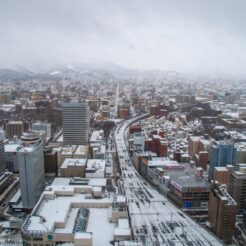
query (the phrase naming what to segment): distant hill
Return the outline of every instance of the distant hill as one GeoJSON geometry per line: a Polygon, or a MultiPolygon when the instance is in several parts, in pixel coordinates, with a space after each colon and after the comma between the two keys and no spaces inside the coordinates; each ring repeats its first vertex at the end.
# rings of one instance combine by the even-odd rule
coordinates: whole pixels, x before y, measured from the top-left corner
{"type": "Polygon", "coordinates": [[[49,80],[62,79],[83,80],[88,82],[93,81],[111,81],[118,80],[133,79],[137,81],[141,81],[143,79],[151,79],[149,80],[161,79],[172,80],[172,79],[184,81],[187,76],[181,73],[179,73],[174,71],[146,70],[128,69],[114,63],[108,62],[107,63],[99,64],[81,63],[83,64],[75,65],[59,66],[49,70],[43,71],[40,73],[34,73],[24,68],[19,66],[13,69],[0,69],[0,81],[8,83],[12,83],[20,81],[32,79],[49,80]]]}
{"type": "Polygon", "coordinates": [[[22,71],[22,72],[14,70],[8,69],[0,69],[0,81],[7,82],[15,82],[23,80],[27,80],[33,77],[34,75],[35,74],[26,71],[22,71]]]}

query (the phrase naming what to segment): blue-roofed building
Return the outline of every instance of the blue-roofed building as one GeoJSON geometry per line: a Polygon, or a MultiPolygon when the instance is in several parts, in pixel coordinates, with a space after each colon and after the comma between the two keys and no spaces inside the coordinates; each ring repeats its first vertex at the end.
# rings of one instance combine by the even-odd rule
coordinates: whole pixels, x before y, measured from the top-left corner
{"type": "Polygon", "coordinates": [[[209,176],[212,180],[213,177],[214,169],[216,167],[224,167],[229,164],[232,165],[236,165],[237,149],[233,142],[215,142],[215,143],[211,145],[210,154],[210,161],[209,176]]]}

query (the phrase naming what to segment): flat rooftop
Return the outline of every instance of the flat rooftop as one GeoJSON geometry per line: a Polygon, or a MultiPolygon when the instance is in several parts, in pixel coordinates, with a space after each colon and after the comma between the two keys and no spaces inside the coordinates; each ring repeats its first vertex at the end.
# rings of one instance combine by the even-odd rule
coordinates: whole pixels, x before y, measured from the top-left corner
{"type": "Polygon", "coordinates": [[[75,151],[77,149],[77,145],[71,145],[67,146],[64,146],[61,151],[61,155],[72,155],[75,151]]]}
{"type": "Polygon", "coordinates": [[[23,122],[21,121],[10,121],[6,124],[23,124],[23,122]]]}
{"type": "Polygon", "coordinates": [[[93,237],[92,244],[95,245],[111,245],[109,242],[113,240],[113,236],[115,225],[116,224],[110,223],[108,221],[108,216],[109,210],[107,209],[100,209],[90,208],[89,211],[90,211],[90,215],[87,228],[87,232],[91,232],[93,233],[93,237]]]}
{"type": "Polygon", "coordinates": [[[91,137],[89,141],[90,143],[95,142],[101,142],[103,138],[103,131],[93,131],[91,137]]]}
{"type": "Polygon", "coordinates": [[[4,146],[5,152],[17,152],[18,148],[20,148],[21,145],[19,144],[7,144],[4,146]]]}
{"type": "Polygon", "coordinates": [[[226,167],[215,167],[214,169],[217,171],[225,171],[223,172],[228,171],[228,168],[226,167]]]}
{"type": "Polygon", "coordinates": [[[75,151],[74,150],[74,155],[82,155],[87,156],[88,152],[88,147],[85,145],[78,145],[75,151]]]}
{"type": "Polygon", "coordinates": [[[88,159],[87,162],[87,169],[105,170],[103,169],[105,169],[106,161],[103,159],[88,159]]]}
{"type": "MultiPolygon", "coordinates": [[[[72,234],[78,236],[77,233],[86,233],[82,237],[92,236],[93,245],[110,245],[110,241],[114,240],[114,231],[116,226],[115,222],[110,222],[110,218],[111,216],[113,203],[125,205],[126,201],[125,197],[112,192],[106,194],[101,198],[95,199],[90,193],[90,191],[84,192],[77,187],[75,187],[68,185],[52,185],[46,188],[37,204],[30,215],[27,218],[21,230],[26,234],[38,235],[59,234],[63,235],[66,234],[72,234]]],[[[120,224],[124,227],[130,222],[121,220],[120,224]]]]}
{"type": "Polygon", "coordinates": [[[153,167],[161,167],[165,169],[182,169],[184,168],[182,164],[180,164],[176,161],[170,160],[165,160],[159,159],[161,160],[156,159],[154,160],[150,160],[148,161],[148,165],[150,168],[153,167]]]}
{"type": "Polygon", "coordinates": [[[102,186],[100,187],[106,186],[107,180],[106,178],[95,178],[97,179],[91,178],[93,179],[87,178],[80,178],[78,177],[74,178],[60,177],[56,177],[53,182],[52,185],[53,186],[57,186],[55,185],[62,186],[67,186],[67,185],[76,187],[81,186],[87,185],[90,186],[94,187],[95,186],[102,186]]]}
{"type": "Polygon", "coordinates": [[[218,197],[220,197],[221,200],[227,201],[227,204],[235,206],[237,206],[237,204],[230,195],[227,191],[226,187],[222,186],[218,187],[215,191],[218,197]]]}
{"type": "Polygon", "coordinates": [[[66,158],[62,164],[60,168],[63,169],[65,169],[69,167],[76,166],[85,166],[86,164],[87,159],[78,159],[66,158]]]}
{"type": "Polygon", "coordinates": [[[203,188],[204,190],[208,190],[209,188],[208,183],[207,183],[202,179],[193,175],[188,175],[184,176],[177,177],[174,179],[172,179],[171,184],[176,185],[178,185],[181,189],[190,188],[203,188]]]}

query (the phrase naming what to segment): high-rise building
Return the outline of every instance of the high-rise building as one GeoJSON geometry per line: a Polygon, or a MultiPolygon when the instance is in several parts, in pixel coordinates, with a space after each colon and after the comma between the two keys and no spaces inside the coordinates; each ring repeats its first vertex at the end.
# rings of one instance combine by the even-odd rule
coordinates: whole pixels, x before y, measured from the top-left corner
{"type": "Polygon", "coordinates": [[[35,205],[43,190],[44,186],[44,163],[43,144],[38,135],[32,132],[27,132],[29,133],[24,133],[21,137],[22,144],[20,149],[18,150],[17,155],[19,167],[20,183],[21,194],[22,202],[23,207],[28,208],[33,208],[35,205]]]}
{"type": "Polygon", "coordinates": [[[21,121],[11,121],[6,124],[6,136],[9,140],[10,139],[14,138],[14,136],[17,136],[17,138],[20,138],[24,130],[23,122],[21,121]]]}
{"type": "Polygon", "coordinates": [[[4,138],[5,133],[2,131],[0,131],[0,174],[1,174],[5,171],[6,167],[5,155],[4,148],[4,142],[5,136],[4,138]]]}
{"type": "Polygon", "coordinates": [[[210,179],[213,179],[214,169],[214,167],[224,167],[227,165],[235,165],[236,163],[237,150],[235,145],[233,143],[221,142],[216,142],[216,143],[211,145],[210,154],[210,160],[209,173],[210,179]]]}
{"type": "Polygon", "coordinates": [[[90,120],[89,113],[89,108],[87,103],[85,102],[73,102],[69,103],[63,103],[63,139],[64,145],[86,145],[88,141],[89,129],[90,120]]]}
{"type": "Polygon", "coordinates": [[[212,231],[222,240],[226,243],[231,243],[235,225],[237,209],[237,204],[229,194],[227,191],[225,186],[219,186],[217,182],[215,182],[211,184],[211,189],[209,197],[208,214],[208,220],[211,226],[212,231]]]}
{"type": "Polygon", "coordinates": [[[228,191],[233,198],[238,204],[238,209],[239,212],[243,212],[244,207],[246,199],[246,172],[243,172],[245,171],[238,169],[240,170],[234,171],[232,172],[229,178],[229,180],[228,191]]]}

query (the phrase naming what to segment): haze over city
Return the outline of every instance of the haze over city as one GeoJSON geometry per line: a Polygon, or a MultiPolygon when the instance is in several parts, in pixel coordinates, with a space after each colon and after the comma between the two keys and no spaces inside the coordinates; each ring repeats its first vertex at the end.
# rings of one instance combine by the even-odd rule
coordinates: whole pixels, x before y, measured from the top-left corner
{"type": "Polygon", "coordinates": [[[170,0],[172,1],[162,0],[150,1],[146,0],[136,1],[127,0],[123,1],[99,1],[57,0],[29,1],[9,0],[0,2],[0,28],[1,32],[0,47],[0,68],[14,68],[18,66],[24,67],[33,71],[40,71],[53,68],[59,65],[78,64],[86,62],[100,64],[111,62],[130,69],[151,69],[170,70],[187,73],[217,76],[229,76],[246,77],[245,67],[246,61],[246,17],[245,13],[246,5],[245,0],[208,0],[204,1],[196,0],[184,1],[170,0]]]}
{"type": "Polygon", "coordinates": [[[17,246],[239,246],[246,246],[246,21],[246,0],[39,0],[0,0],[0,245],[17,246]]]}

